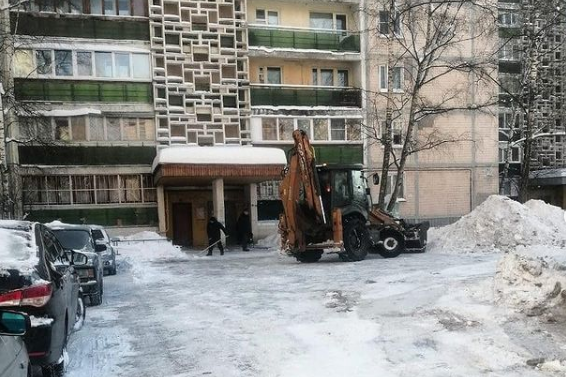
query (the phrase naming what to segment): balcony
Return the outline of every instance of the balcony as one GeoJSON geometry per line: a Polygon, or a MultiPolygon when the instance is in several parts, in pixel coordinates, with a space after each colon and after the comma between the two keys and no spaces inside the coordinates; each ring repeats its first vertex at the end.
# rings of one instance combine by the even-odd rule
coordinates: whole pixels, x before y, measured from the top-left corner
{"type": "Polygon", "coordinates": [[[307,87],[273,86],[268,86],[254,85],[251,89],[251,106],[303,106],[307,107],[318,106],[351,107],[361,108],[361,90],[352,88],[307,87]]]}
{"type": "Polygon", "coordinates": [[[358,34],[354,34],[350,32],[322,30],[298,30],[255,26],[249,27],[249,45],[276,48],[331,51],[340,52],[360,52],[360,39],[358,34]]]}
{"type": "Polygon", "coordinates": [[[150,83],[112,82],[86,81],[53,80],[33,79],[15,79],[15,95],[17,100],[34,101],[88,102],[109,102],[111,103],[122,102],[152,103],[152,87],[150,83]]]}

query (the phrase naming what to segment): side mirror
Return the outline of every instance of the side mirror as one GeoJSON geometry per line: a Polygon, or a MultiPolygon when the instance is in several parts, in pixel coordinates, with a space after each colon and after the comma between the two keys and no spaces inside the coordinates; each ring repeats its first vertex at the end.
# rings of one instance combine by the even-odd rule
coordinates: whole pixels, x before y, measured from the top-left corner
{"type": "Polygon", "coordinates": [[[78,252],[72,252],[72,263],[73,265],[82,266],[87,264],[88,262],[88,258],[85,254],[78,252]]]}
{"type": "Polygon", "coordinates": [[[380,177],[379,174],[375,173],[372,177],[373,177],[373,184],[375,185],[379,185],[380,181],[380,177]]]}
{"type": "Polygon", "coordinates": [[[17,336],[23,336],[31,326],[31,323],[29,318],[26,314],[18,312],[8,311],[0,311],[0,335],[17,336]]]}
{"type": "Polygon", "coordinates": [[[103,243],[99,243],[97,240],[95,243],[95,251],[98,252],[102,252],[107,250],[107,246],[103,243]]]}

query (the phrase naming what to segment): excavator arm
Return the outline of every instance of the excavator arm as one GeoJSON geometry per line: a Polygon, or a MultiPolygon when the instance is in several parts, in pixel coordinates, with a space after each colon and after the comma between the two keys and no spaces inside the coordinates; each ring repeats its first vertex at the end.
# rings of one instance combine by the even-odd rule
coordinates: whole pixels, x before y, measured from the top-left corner
{"type": "Polygon", "coordinates": [[[302,129],[293,131],[294,148],[289,152],[288,165],[282,172],[282,181],[280,185],[280,195],[285,212],[280,217],[279,228],[282,240],[282,249],[289,253],[306,250],[306,242],[303,230],[303,219],[307,216],[310,223],[326,224],[327,221],[320,192],[320,186],[316,169],[315,154],[306,134],[302,129]]]}

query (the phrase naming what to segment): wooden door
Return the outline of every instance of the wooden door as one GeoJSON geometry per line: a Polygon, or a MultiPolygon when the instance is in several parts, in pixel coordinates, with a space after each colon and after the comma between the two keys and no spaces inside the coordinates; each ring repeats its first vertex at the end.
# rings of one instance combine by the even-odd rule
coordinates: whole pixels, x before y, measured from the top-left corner
{"type": "Polygon", "coordinates": [[[192,246],[193,244],[192,213],[192,207],[190,203],[173,203],[173,241],[175,245],[186,246],[192,246]]]}

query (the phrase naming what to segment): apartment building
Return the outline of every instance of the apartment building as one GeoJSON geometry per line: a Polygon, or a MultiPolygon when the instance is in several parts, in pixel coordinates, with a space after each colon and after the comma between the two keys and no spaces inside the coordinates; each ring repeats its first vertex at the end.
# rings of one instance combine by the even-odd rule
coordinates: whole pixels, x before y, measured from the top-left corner
{"type": "Polygon", "coordinates": [[[145,1],[129,0],[112,1],[88,0],[64,2],[33,1],[11,11],[12,32],[15,38],[15,53],[13,57],[14,96],[19,103],[17,111],[17,151],[23,209],[30,219],[44,221],[56,219],[72,222],[98,223],[108,225],[148,225],[157,223],[156,190],[154,186],[151,165],[156,153],[149,33],[148,5],[145,1]]]}
{"type": "Polygon", "coordinates": [[[532,124],[534,145],[530,160],[531,167],[529,197],[543,200],[566,209],[566,172],[565,125],[566,117],[563,91],[566,74],[564,67],[564,39],[566,29],[559,13],[551,11],[553,6],[560,7],[558,2],[541,2],[500,0],[498,3],[500,32],[499,69],[499,77],[501,85],[499,116],[499,156],[501,180],[501,193],[513,197],[518,196],[519,176],[523,158],[523,149],[525,135],[525,122],[528,112],[532,113],[532,124]],[[534,86],[537,93],[528,109],[522,109],[520,102],[526,103],[527,94],[521,91],[524,77],[537,77],[534,86]],[[526,58],[530,51],[537,57],[537,63],[529,67],[526,58]],[[529,34],[537,36],[536,43],[532,45],[532,39],[529,34]]]}

